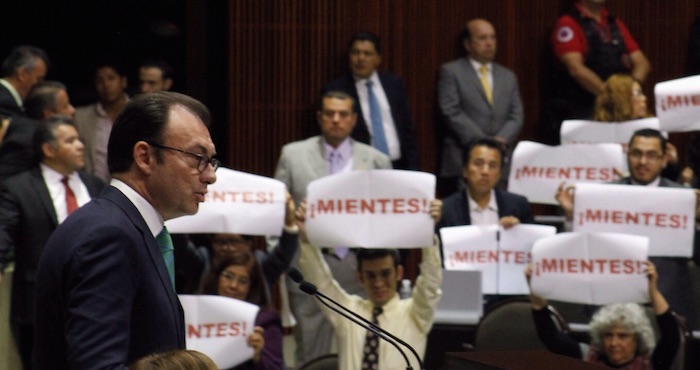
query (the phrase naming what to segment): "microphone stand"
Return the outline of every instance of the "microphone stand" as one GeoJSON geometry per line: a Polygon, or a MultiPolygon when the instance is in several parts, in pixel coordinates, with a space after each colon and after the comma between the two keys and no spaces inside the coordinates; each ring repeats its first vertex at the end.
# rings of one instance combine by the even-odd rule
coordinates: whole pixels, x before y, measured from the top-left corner
{"type": "MultiPolygon", "coordinates": [[[[319,295],[326,299],[363,322],[367,325],[369,325],[375,329],[380,331],[404,346],[410,350],[416,358],[421,369],[425,370],[424,364],[414,348],[404,341],[366,319],[345,307],[319,291],[313,284],[309,283],[314,289],[314,293],[305,292],[308,294],[319,295]]],[[[301,273],[295,268],[293,267],[288,270],[288,276],[294,281],[300,285],[305,282],[301,273]]]]}
{"type": "Polygon", "coordinates": [[[387,342],[393,345],[400,353],[406,362],[406,370],[413,370],[409,360],[403,350],[399,347],[397,343],[390,339],[390,335],[393,339],[397,339],[392,335],[346,308],[336,302],[318,291],[317,287],[313,284],[303,280],[299,285],[300,289],[304,292],[315,297],[317,300],[330,309],[363,328],[372,332],[387,342]],[[330,305],[325,299],[340,307],[345,311],[350,312],[355,318],[330,305]],[[356,319],[357,316],[360,320],[356,319]]]}

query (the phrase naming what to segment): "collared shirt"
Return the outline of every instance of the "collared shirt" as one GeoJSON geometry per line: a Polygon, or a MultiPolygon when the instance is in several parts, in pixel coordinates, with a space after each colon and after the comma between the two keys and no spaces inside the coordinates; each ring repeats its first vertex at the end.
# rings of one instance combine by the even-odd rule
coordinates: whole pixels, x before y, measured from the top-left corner
{"type": "MultiPolygon", "coordinates": [[[[62,181],[65,176],[46,165],[42,163],[40,165],[41,173],[50,195],[56,213],[58,224],[62,223],[67,217],[66,189],[62,181]]],[[[80,207],[89,202],[91,197],[87,188],[80,178],[77,172],[74,172],[68,176],[69,180],[68,183],[76,198],[77,204],[80,207]]]]}
{"type": "Polygon", "coordinates": [[[120,180],[112,178],[109,184],[123,193],[137,209],[146,223],[150,231],[154,237],[160,233],[164,226],[164,220],[157,210],[144,198],[127,184],[120,180]]]}
{"type": "Polygon", "coordinates": [[[492,188],[490,196],[489,202],[485,208],[481,208],[471,196],[468,190],[466,190],[471,221],[471,225],[499,225],[499,220],[498,207],[496,201],[495,192],[492,188]]]}
{"type": "MultiPolygon", "coordinates": [[[[398,294],[383,306],[383,313],[378,316],[379,327],[402,339],[413,347],[422,358],[426,348],[427,336],[432,326],[436,308],[442,294],[440,287],[442,280],[442,273],[438,242],[436,237],[433,246],[422,249],[421,275],[417,279],[411,298],[400,300],[398,294]]],[[[342,305],[371,322],[373,305],[369,300],[345,292],[335,280],[319,249],[302,241],[300,265],[303,273],[307,280],[316,284],[319,290],[342,305]]],[[[319,305],[326,317],[334,326],[338,343],[340,370],[354,370],[361,369],[366,330],[324,306],[319,305]]],[[[379,370],[406,370],[406,362],[399,352],[390,344],[382,340],[379,345],[379,370]]],[[[406,349],[413,370],[420,368],[414,356],[406,349]]]]}
{"type": "Polygon", "coordinates": [[[23,108],[23,102],[21,97],[16,89],[8,81],[4,79],[0,79],[0,84],[1,84],[6,87],[13,97],[15,101],[20,108],[23,108]]]}
{"type": "Polygon", "coordinates": [[[358,93],[360,107],[368,129],[372,135],[372,126],[370,114],[370,110],[368,90],[366,84],[368,80],[372,81],[373,85],[372,89],[378,101],[381,111],[382,123],[389,152],[389,157],[393,160],[397,160],[401,158],[401,150],[397,132],[388,100],[376,70],[368,79],[361,79],[355,78],[356,89],[358,93]]]}
{"type": "Polygon", "coordinates": [[[326,142],[324,138],[323,143],[323,154],[325,159],[328,166],[328,174],[337,173],[341,173],[351,171],[353,162],[352,159],[352,146],[351,139],[348,137],[336,148],[333,147],[326,142]],[[340,157],[337,161],[337,167],[342,169],[333,173],[331,166],[331,153],[336,152],[340,157]]]}
{"type": "MultiPolygon", "coordinates": [[[[493,67],[492,63],[486,63],[487,71],[487,78],[489,86],[491,87],[491,91],[493,91],[493,67]]],[[[470,63],[475,70],[476,74],[480,81],[481,77],[481,73],[480,68],[481,70],[482,63],[478,62],[470,57],[468,59],[470,63]]]]}
{"type": "Polygon", "coordinates": [[[661,177],[662,176],[659,176],[656,178],[651,182],[645,185],[643,185],[637,182],[632,178],[630,177],[631,184],[633,185],[644,186],[657,187],[660,185],[661,177]]]}

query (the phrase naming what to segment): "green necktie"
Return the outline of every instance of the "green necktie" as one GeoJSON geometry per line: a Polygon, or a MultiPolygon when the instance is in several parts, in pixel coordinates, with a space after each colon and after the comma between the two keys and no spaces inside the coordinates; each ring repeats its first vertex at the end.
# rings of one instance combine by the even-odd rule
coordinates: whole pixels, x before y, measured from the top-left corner
{"type": "Polygon", "coordinates": [[[173,244],[172,239],[166,227],[164,226],[161,232],[156,236],[156,240],[158,244],[166,266],[173,288],[175,287],[174,274],[174,248],[173,244]]]}

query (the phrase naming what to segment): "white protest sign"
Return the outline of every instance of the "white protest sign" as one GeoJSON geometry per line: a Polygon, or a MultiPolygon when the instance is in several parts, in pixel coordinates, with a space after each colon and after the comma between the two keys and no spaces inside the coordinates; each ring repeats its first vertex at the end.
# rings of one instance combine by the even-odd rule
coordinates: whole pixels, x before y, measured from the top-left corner
{"type": "Polygon", "coordinates": [[[208,187],[204,203],[200,203],[198,212],[194,215],[181,217],[166,221],[166,226],[171,233],[235,233],[251,235],[281,235],[284,221],[286,196],[284,183],[275,179],[237,171],[225,168],[219,168],[216,173],[217,181],[208,187]]]}
{"type": "Polygon", "coordinates": [[[186,348],[199,351],[211,357],[219,368],[226,369],[231,368],[252,358],[254,354],[253,348],[247,345],[247,336],[253,332],[255,319],[259,310],[258,306],[247,302],[223,296],[201,295],[178,295],[185,314],[186,338],[186,348]]]}
{"type": "Polygon", "coordinates": [[[556,234],[556,227],[550,226],[521,224],[505,230],[498,225],[482,226],[463,226],[447,227],[440,229],[443,248],[445,270],[478,270],[482,272],[482,291],[487,294],[528,294],[529,290],[524,274],[524,269],[530,261],[530,250],[534,242],[538,239],[556,234]]]}
{"type": "Polygon", "coordinates": [[[601,305],[622,302],[634,302],[639,303],[648,301],[648,282],[645,272],[647,256],[648,238],[641,236],[611,233],[562,233],[536,241],[531,251],[533,267],[531,277],[531,287],[533,294],[549,299],[578,303],[601,305]]]}
{"type": "Polygon", "coordinates": [[[614,232],[646,236],[650,237],[649,256],[673,256],[688,257],[692,256],[693,242],[695,227],[695,211],[696,197],[692,189],[606,184],[582,184],[576,184],[575,195],[573,227],[574,231],[614,232]]]}
{"type": "Polygon", "coordinates": [[[618,144],[574,144],[558,146],[550,146],[528,141],[521,141],[514,150],[508,184],[508,191],[526,196],[531,203],[556,204],[555,196],[557,189],[562,182],[572,183],[577,182],[609,182],[616,179],[614,168],[621,169],[626,167],[622,147],[618,144]]]}
{"type": "Polygon", "coordinates": [[[326,247],[343,246],[373,248],[409,248],[429,246],[433,244],[434,223],[429,213],[430,203],[434,198],[435,188],[435,175],[414,171],[388,170],[367,170],[365,171],[352,171],[324,177],[311,182],[307,187],[306,232],[312,244],[326,247]]]}
{"type": "Polygon", "coordinates": [[[630,139],[635,131],[646,128],[660,130],[659,118],[654,117],[647,118],[622,122],[603,122],[583,120],[564,120],[560,130],[561,144],[590,143],[617,143],[623,145],[624,149],[628,144],[630,139]]]}
{"type": "Polygon", "coordinates": [[[672,132],[685,132],[689,131],[700,130],[700,75],[657,83],[654,90],[656,105],[656,112],[660,122],[660,128],[665,131],[672,132]]]}

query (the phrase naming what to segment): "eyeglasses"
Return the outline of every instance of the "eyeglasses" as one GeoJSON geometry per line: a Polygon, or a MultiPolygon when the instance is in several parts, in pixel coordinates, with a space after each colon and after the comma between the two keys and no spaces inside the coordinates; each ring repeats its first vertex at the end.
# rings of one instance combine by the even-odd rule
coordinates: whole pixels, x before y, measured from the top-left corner
{"type": "Polygon", "coordinates": [[[644,152],[637,150],[633,150],[628,153],[628,154],[630,158],[638,161],[639,160],[644,157],[650,162],[655,162],[663,158],[663,154],[654,151],[644,152]]]}
{"type": "Polygon", "coordinates": [[[222,163],[216,158],[210,157],[206,155],[185,151],[177,148],[167,146],[151,141],[145,141],[150,145],[157,148],[171,150],[179,152],[190,156],[194,158],[198,161],[196,168],[201,174],[206,168],[207,164],[211,164],[215,172],[222,163]]]}

